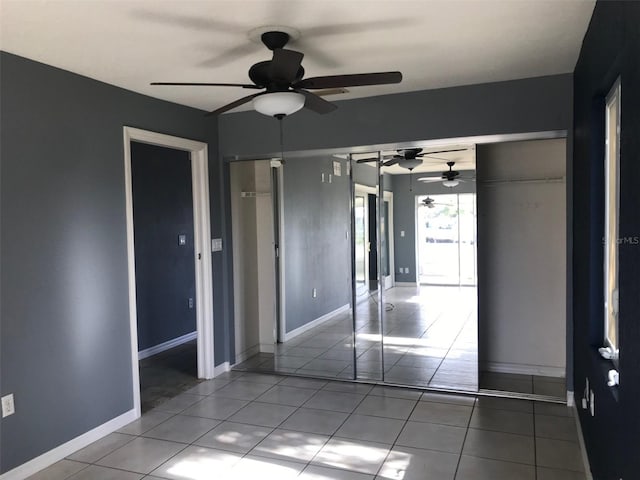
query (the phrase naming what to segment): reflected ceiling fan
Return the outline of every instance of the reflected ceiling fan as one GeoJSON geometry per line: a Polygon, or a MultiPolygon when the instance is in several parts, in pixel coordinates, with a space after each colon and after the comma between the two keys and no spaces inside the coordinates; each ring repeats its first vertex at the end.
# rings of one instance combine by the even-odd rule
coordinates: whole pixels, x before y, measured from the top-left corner
{"type": "Polygon", "coordinates": [[[426,183],[433,182],[441,182],[446,187],[452,188],[457,186],[461,182],[471,182],[475,181],[475,177],[470,177],[462,176],[459,171],[452,170],[456,162],[450,161],[446,163],[449,168],[449,170],[442,172],[441,176],[437,177],[424,177],[418,178],[418,181],[426,183]]]}
{"type": "Polygon", "coordinates": [[[453,207],[453,205],[449,204],[441,203],[437,202],[432,198],[428,196],[422,200],[421,203],[428,208],[433,208],[437,205],[438,206],[446,206],[453,207]]]}
{"type": "Polygon", "coordinates": [[[403,75],[398,71],[323,76],[304,78],[305,71],[301,64],[305,54],[284,48],[291,36],[284,31],[270,30],[261,34],[262,43],[273,52],[272,59],[254,64],[249,70],[249,78],[254,83],[240,84],[232,83],[154,82],[150,85],[181,86],[207,86],[234,87],[253,90],[260,90],[260,92],[243,97],[211,112],[206,115],[218,115],[251,101],[255,110],[260,113],[281,119],[305,107],[319,114],[329,113],[336,109],[336,105],[325,100],[309,90],[339,89],[347,87],[378,85],[400,83],[403,75]]]}
{"type": "MultiPolygon", "coordinates": [[[[433,155],[443,153],[463,151],[467,150],[466,148],[452,149],[430,152],[422,152],[423,148],[410,148],[408,149],[401,149],[397,150],[397,154],[392,156],[391,158],[383,159],[381,166],[386,167],[392,166],[396,164],[411,171],[415,168],[422,164],[422,159],[431,157],[438,160],[442,160],[441,158],[433,157],[433,155]]],[[[375,162],[379,160],[376,156],[372,158],[369,158],[357,160],[357,163],[375,162]]]]}

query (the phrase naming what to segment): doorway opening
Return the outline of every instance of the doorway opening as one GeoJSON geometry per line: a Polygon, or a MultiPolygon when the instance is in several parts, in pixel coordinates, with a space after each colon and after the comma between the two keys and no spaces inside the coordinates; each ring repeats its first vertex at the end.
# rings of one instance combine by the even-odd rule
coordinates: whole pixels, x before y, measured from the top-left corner
{"type": "Polygon", "coordinates": [[[476,202],[474,193],[426,195],[417,196],[416,222],[417,240],[417,250],[419,281],[421,285],[446,285],[473,286],[477,285],[476,258],[476,202]]]}
{"type": "Polygon", "coordinates": [[[129,300],[133,401],[137,416],[142,412],[141,386],[154,394],[144,402],[145,410],[189,387],[189,382],[213,377],[213,314],[208,177],[206,144],[124,126],[124,146],[129,284],[129,300]],[[141,382],[141,368],[145,376],[141,382]],[[169,376],[173,382],[166,383],[169,376]]]}

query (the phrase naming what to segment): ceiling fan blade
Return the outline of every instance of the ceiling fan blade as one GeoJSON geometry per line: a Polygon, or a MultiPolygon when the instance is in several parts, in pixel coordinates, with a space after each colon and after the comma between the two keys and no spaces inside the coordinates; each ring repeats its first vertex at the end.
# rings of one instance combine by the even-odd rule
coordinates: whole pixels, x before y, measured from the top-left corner
{"type": "Polygon", "coordinates": [[[315,112],[320,114],[324,114],[329,113],[337,109],[336,105],[323,99],[320,97],[310,92],[303,90],[296,90],[296,91],[305,95],[305,103],[304,107],[309,109],[315,112]]]}
{"type": "Polygon", "coordinates": [[[224,83],[210,83],[188,82],[151,82],[150,85],[175,86],[213,86],[234,87],[238,87],[248,89],[261,89],[263,88],[253,84],[246,84],[224,83]]]}
{"type": "Polygon", "coordinates": [[[191,31],[196,30],[201,30],[209,33],[213,31],[218,32],[223,32],[235,34],[244,34],[245,30],[245,24],[225,22],[202,16],[176,14],[174,13],[163,13],[155,11],[148,9],[141,9],[133,11],[132,15],[146,22],[153,22],[172,26],[183,27],[191,31]]]}
{"type": "MultiPolygon", "coordinates": [[[[342,66],[341,62],[337,61],[337,60],[316,47],[314,42],[309,42],[301,41],[301,39],[291,40],[289,45],[294,46],[303,50],[308,61],[310,60],[315,63],[327,68],[337,68],[342,66]]],[[[305,28],[305,35],[307,35],[307,31],[305,28]]]]}
{"type": "Polygon", "coordinates": [[[219,67],[227,64],[258,51],[260,47],[256,44],[252,42],[241,44],[231,48],[215,56],[203,61],[199,65],[200,67],[211,68],[219,67]]]}
{"type": "Polygon", "coordinates": [[[332,89],[326,89],[320,90],[313,92],[315,95],[320,96],[325,96],[343,94],[350,92],[345,88],[334,88],[332,89]]]}
{"type": "Polygon", "coordinates": [[[315,89],[336,88],[358,86],[377,85],[398,83],[402,81],[402,76],[401,72],[396,71],[392,72],[369,73],[359,74],[353,74],[313,77],[302,80],[293,86],[296,88],[315,89]]]}
{"type": "Polygon", "coordinates": [[[355,162],[357,163],[361,163],[376,162],[378,161],[378,158],[376,157],[373,157],[371,158],[360,159],[355,162]]]}
{"type": "Polygon", "coordinates": [[[438,151],[428,152],[423,152],[416,155],[417,156],[429,156],[435,154],[452,152],[463,151],[469,150],[466,148],[462,148],[460,149],[451,149],[438,151]]]}
{"type": "Polygon", "coordinates": [[[441,177],[422,177],[417,179],[418,181],[426,183],[435,182],[440,182],[444,180],[446,180],[441,177]]]}
{"type": "Polygon", "coordinates": [[[298,74],[304,54],[296,51],[280,48],[276,48],[273,52],[273,57],[271,63],[271,78],[291,84],[295,80],[298,74]]]}
{"type": "Polygon", "coordinates": [[[393,158],[382,163],[382,166],[385,167],[392,166],[399,163],[403,158],[401,157],[393,157],[393,158]]]}
{"type": "Polygon", "coordinates": [[[235,101],[217,109],[206,114],[206,116],[213,116],[221,114],[225,112],[233,109],[250,101],[255,97],[262,95],[262,92],[250,95],[239,99],[235,101]]]}

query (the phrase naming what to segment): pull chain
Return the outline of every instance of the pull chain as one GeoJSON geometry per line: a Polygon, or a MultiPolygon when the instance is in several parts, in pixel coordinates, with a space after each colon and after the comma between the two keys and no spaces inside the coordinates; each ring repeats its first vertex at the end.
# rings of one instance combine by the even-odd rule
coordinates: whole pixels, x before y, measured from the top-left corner
{"type": "Polygon", "coordinates": [[[285,116],[286,115],[276,115],[277,120],[278,118],[279,124],[279,137],[280,141],[281,159],[282,164],[286,163],[285,162],[284,155],[284,148],[283,127],[283,120],[285,116]]]}

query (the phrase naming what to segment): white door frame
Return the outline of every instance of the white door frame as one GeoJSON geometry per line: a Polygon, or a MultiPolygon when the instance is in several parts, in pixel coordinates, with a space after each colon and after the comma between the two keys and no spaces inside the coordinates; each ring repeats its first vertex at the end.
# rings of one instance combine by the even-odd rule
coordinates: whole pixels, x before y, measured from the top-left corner
{"type": "MultiPolygon", "coordinates": [[[[286,252],[285,245],[285,229],[284,206],[283,196],[284,190],[284,179],[283,162],[271,160],[272,172],[275,167],[277,178],[277,192],[276,193],[278,204],[273,206],[278,209],[278,213],[277,217],[279,221],[278,225],[273,226],[278,229],[278,245],[277,256],[274,261],[278,263],[278,268],[279,276],[276,280],[279,284],[279,319],[276,317],[276,341],[284,342],[286,338],[286,299],[285,256],[286,252]]],[[[277,221],[274,214],[274,222],[277,221]]]]}
{"type": "MultiPolygon", "coordinates": [[[[388,249],[389,255],[389,275],[380,279],[382,283],[383,281],[385,290],[395,286],[394,240],[393,219],[393,193],[389,191],[384,191],[383,196],[383,200],[389,203],[389,225],[387,225],[389,241],[388,249]]],[[[369,208],[368,201],[368,194],[378,196],[378,189],[376,188],[356,183],[354,186],[354,194],[364,195],[365,209],[366,213],[365,218],[365,231],[368,238],[369,225],[368,214],[369,208]]],[[[365,255],[365,271],[367,283],[367,288],[369,288],[369,262],[368,255],[365,255]]],[[[369,249],[366,250],[368,254],[369,249]]]]}
{"type": "Polygon", "coordinates": [[[137,327],[136,286],[133,205],[131,154],[131,141],[172,148],[190,152],[191,161],[194,225],[194,250],[196,298],[197,360],[198,378],[208,379],[214,377],[214,343],[211,246],[208,167],[208,152],[206,143],[205,143],[125,126],[123,128],[126,208],[129,308],[131,344],[132,383],[134,406],[137,418],[141,414],[137,327]]]}
{"type": "Polygon", "coordinates": [[[389,274],[385,278],[385,289],[393,288],[395,286],[395,282],[394,239],[393,212],[393,192],[384,191],[383,200],[389,203],[388,221],[388,225],[386,225],[388,232],[388,246],[387,246],[389,257],[389,274]]]}

